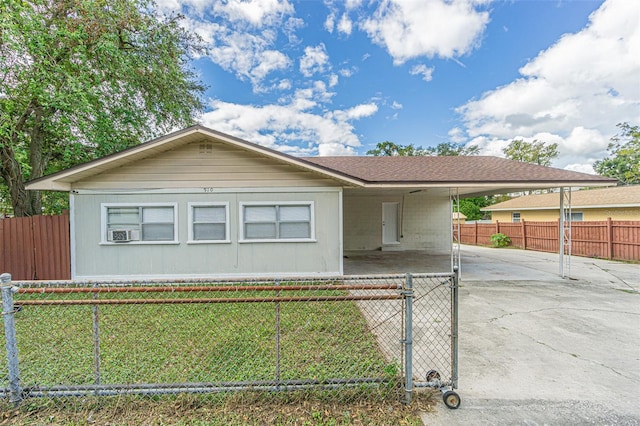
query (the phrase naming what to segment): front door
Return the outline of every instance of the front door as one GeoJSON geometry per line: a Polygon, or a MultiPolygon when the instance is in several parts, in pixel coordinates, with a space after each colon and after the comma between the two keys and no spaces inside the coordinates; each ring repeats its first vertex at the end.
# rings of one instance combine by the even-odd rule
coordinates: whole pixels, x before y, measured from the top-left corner
{"type": "Polygon", "coordinates": [[[399,244],[398,231],[399,203],[382,203],[382,245],[390,245],[399,244]]]}

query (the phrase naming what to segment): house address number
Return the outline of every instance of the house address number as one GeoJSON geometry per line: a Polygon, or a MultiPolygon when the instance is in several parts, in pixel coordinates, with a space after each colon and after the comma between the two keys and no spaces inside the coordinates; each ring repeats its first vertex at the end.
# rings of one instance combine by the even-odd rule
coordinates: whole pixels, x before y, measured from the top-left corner
{"type": "Polygon", "coordinates": [[[204,187],[203,189],[205,193],[211,193],[215,192],[215,188],[211,187],[204,187]]]}

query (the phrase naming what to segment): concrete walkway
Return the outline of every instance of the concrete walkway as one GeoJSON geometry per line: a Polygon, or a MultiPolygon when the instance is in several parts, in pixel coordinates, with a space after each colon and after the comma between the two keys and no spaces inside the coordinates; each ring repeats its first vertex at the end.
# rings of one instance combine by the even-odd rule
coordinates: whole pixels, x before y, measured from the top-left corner
{"type": "Polygon", "coordinates": [[[422,414],[426,425],[515,425],[578,425],[583,424],[640,425],[640,265],[576,257],[571,258],[570,278],[559,278],[558,255],[529,251],[463,246],[461,252],[460,313],[459,388],[462,404],[458,410],[449,410],[441,402],[436,413],[422,414]]]}

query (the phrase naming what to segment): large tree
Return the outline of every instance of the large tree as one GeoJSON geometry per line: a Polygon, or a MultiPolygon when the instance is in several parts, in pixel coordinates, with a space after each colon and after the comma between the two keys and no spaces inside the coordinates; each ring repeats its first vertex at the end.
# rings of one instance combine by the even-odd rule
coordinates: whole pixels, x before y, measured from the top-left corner
{"type": "Polygon", "coordinates": [[[479,152],[479,147],[475,145],[469,145],[459,144],[452,142],[444,142],[439,144],[435,147],[429,147],[425,149],[425,150],[428,155],[441,156],[464,156],[477,155],[479,152]]]}
{"type": "Polygon", "coordinates": [[[375,149],[370,150],[366,152],[367,155],[380,156],[447,156],[470,155],[477,155],[480,149],[476,146],[466,146],[462,144],[458,144],[451,142],[440,143],[435,147],[424,148],[420,146],[416,148],[413,144],[405,145],[400,145],[389,141],[385,141],[377,144],[375,149]]]}
{"type": "Polygon", "coordinates": [[[558,155],[558,143],[547,144],[543,141],[535,140],[531,142],[526,142],[520,139],[515,139],[502,151],[508,159],[540,165],[546,166],[550,166],[552,162],[558,155]]]}
{"type": "Polygon", "coordinates": [[[612,139],[608,147],[609,156],[601,160],[596,161],[593,165],[596,172],[601,175],[618,179],[623,184],[627,185],[636,184],[640,184],[640,127],[637,125],[631,125],[627,123],[620,123],[616,126],[620,129],[612,139]]]}
{"type": "Polygon", "coordinates": [[[201,96],[204,88],[187,64],[193,54],[202,52],[201,40],[180,26],[180,16],[161,16],[154,9],[154,4],[147,0],[11,0],[0,2],[0,173],[16,216],[39,214],[42,210],[42,194],[25,190],[25,182],[51,172],[131,146],[175,128],[191,124],[202,108],[201,96]]]}

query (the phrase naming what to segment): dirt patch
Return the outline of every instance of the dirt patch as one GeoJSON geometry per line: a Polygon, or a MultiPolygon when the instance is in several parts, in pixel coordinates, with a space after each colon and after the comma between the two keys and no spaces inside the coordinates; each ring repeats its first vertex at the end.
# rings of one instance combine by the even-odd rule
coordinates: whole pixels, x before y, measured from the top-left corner
{"type": "Polygon", "coordinates": [[[337,399],[335,393],[293,394],[277,394],[269,395],[247,392],[230,395],[188,395],[153,397],[136,397],[130,396],[98,398],[76,398],[52,400],[28,400],[15,410],[0,401],[0,425],[38,425],[45,424],[68,425],[210,425],[384,425],[422,425],[418,412],[432,411],[435,399],[433,393],[421,391],[415,395],[413,403],[409,406],[401,403],[400,395],[345,395],[343,391],[337,399]]]}

